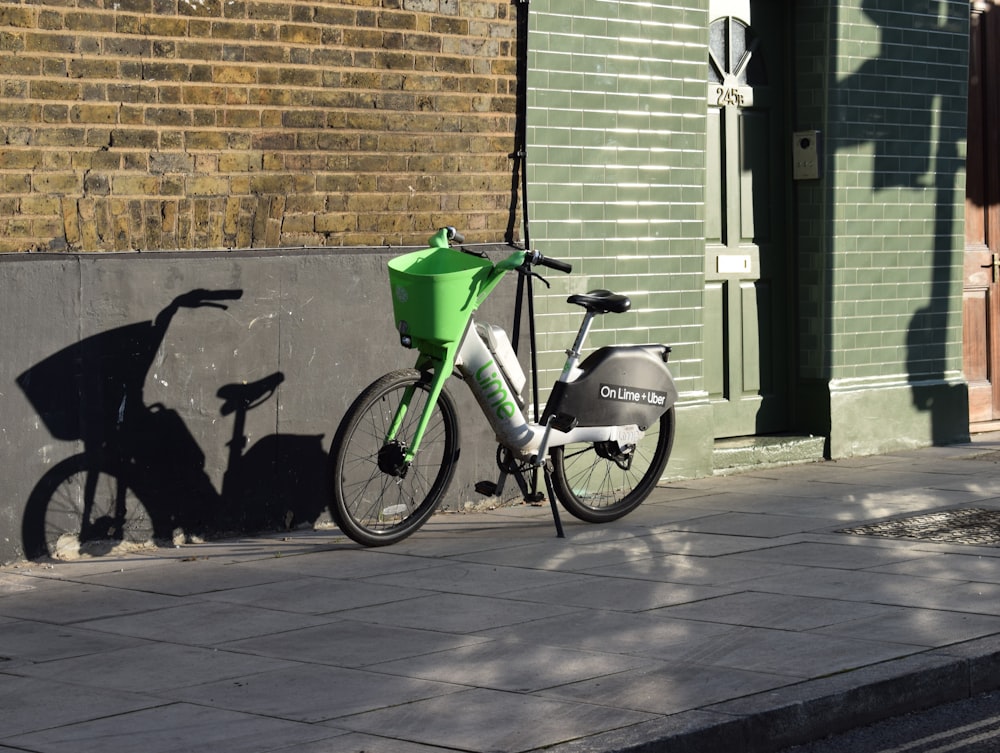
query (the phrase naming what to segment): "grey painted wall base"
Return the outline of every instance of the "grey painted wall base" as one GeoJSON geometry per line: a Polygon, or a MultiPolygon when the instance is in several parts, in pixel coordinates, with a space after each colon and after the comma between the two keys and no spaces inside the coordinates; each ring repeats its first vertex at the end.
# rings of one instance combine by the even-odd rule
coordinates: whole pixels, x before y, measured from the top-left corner
{"type": "MultiPolygon", "coordinates": [[[[0,444],[4,465],[0,511],[0,563],[25,557],[25,528],[37,530],[56,505],[52,501],[82,480],[88,451],[125,458],[116,473],[127,476],[131,492],[141,499],[163,532],[195,522],[230,530],[309,524],[326,517],[325,459],[334,433],[350,402],[364,387],[386,371],[412,366],[416,353],[400,347],[393,325],[385,261],[403,249],[391,252],[291,251],[177,254],[23,255],[0,257],[0,321],[4,323],[0,375],[0,444]],[[245,449],[236,430],[236,452],[231,454],[237,412],[223,415],[224,397],[268,378],[281,384],[245,413],[245,449]],[[170,304],[197,289],[239,292],[239,297],[196,308],[170,304]]],[[[442,507],[455,509],[480,500],[472,488],[477,480],[496,478],[494,439],[466,387],[456,379],[448,386],[459,405],[463,441],[459,471],[442,507]]],[[[515,286],[512,277],[483,308],[481,317],[510,327],[515,286]]],[[[490,249],[499,259],[506,249],[490,249]]]]}
{"type": "Polygon", "coordinates": [[[969,441],[967,384],[959,377],[908,383],[899,381],[830,382],[831,425],[830,438],[830,456],[835,459],[860,455],[869,455],[933,445],[943,445],[969,441]]]}
{"type": "Polygon", "coordinates": [[[712,407],[705,398],[704,401],[683,402],[678,404],[675,411],[676,417],[675,437],[672,451],[664,476],[668,481],[713,475],[713,439],[706,429],[712,425],[712,407]]]}

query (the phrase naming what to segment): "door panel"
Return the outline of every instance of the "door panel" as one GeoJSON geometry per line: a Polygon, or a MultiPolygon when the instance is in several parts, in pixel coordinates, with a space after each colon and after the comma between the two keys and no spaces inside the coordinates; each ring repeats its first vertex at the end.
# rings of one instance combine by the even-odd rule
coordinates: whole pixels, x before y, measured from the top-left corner
{"type": "Polygon", "coordinates": [[[762,288],[753,282],[742,282],[740,286],[742,295],[742,307],[741,318],[744,330],[743,335],[742,369],[743,375],[742,383],[745,396],[753,396],[761,390],[761,361],[759,349],[755,347],[760,329],[759,324],[759,314],[760,308],[758,298],[762,288]]]}
{"type": "Polygon", "coordinates": [[[708,110],[707,127],[708,142],[706,181],[706,240],[710,243],[721,244],[722,234],[724,201],[721,193],[723,188],[721,128],[721,110],[712,108],[708,110]]]}
{"type": "Polygon", "coordinates": [[[769,111],[748,110],[741,113],[740,124],[741,133],[740,152],[742,165],[740,194],[741,198],[741,228],[743,241],[760,245],[771,240],[770,211],[762,197],[766,197],[772,185],[769,160],[775,156],[770,153],[772,129],[769,111]]]}
{"type": "Polygon", "coordinates": [[[724,339],[724,324],[726,305],[726,298],[723,283],[708,283],[705,292],[705,359],[706,367],[705,380],[706,390],[713,395],[724,393],[726,389],[727,358],[723,349],[724,339]]]}
{"type": "Polygon", "coordinates": [[[963,315],[964,336],[963,341],[965,368],[965,375],[969,385],[969,399],[970,421],[989,421],[993,418],[992,391],[988,354],[986,347],[990,330],[990,298],[985,287],[978,289],[967,288],[964,292],[963,315]]]}

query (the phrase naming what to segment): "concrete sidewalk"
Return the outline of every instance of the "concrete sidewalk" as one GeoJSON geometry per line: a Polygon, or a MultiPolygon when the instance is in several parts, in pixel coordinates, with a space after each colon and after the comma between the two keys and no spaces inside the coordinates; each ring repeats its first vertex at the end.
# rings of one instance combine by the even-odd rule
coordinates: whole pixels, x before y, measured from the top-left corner
{"type": "Polygon", "coordinates": [[[522,507],[468,515],[440,515],[413,537],[388,549],[362,550],[334,530],[259,537],[68,563],[34,563],[0,569],[0,751],[133,753],[259,751],[428,753],[442,750],[565,753],[655,750],[723,752],[768,751],[899,713],[1000,687],[1000,547],[929,541],[927,530],[904,520],[913,539],[841,532],[844,528],[947,510],[978,508],[1000,515],[1000,435],[986,435],[972,444],[784,468],[671,484],[623,521],[596,527],[563,516],[567,538],[557,540],[548,507],[522,507]]]}

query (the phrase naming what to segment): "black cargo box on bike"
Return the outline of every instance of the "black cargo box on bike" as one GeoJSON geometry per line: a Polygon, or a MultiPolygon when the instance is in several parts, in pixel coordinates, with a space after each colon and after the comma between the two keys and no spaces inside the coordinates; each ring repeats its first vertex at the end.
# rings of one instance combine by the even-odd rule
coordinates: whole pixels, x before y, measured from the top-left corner
{"type": "Polygon", "coordinates": [[[670,349],[662,345],[632,345],[601,348],[590,355],[579,365],[583,375],[573,382],[555,382],[543,416],[542,424],[551,416],[564,416],[580,426],[625,425],[635,424],[644,430],[655,423],[677,400],[678,394],[666,363],[670,349]]]}

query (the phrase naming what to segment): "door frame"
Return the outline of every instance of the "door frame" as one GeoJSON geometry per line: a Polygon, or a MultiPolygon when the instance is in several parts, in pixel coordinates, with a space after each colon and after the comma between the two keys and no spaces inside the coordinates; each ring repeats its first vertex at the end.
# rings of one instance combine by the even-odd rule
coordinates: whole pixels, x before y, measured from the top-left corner
{"type": "Polygon", "coordinates": [[[1000,429],[1000,177],[996,170],[984,169],[984,163],[1000,158],[1000,104],[990,93],[1000,82],[1000,5],[995,1],[971,3],[970,16],[969,98],[968,103],[969,133],[966,169],[965,244],[963,251],[963,370],[968,384],[970,433],[1000,429]]]}
{"type": "MultiPolygon", "coordinates": [[[[723,16],[735,16],[751,23],[751,28],[760,28],[753,21],[752,7],[758,9],[764,6],[767,10],[765,21],[773,25],[769,30],[776,48],[770,56],[780,63],[767,73],[781,90],[770,115],[775,119],[774,156],[772,184],[780,188],[781,205],[775,212],[782,219],[773,230],[771,244],[780,249],[769,263],[774,265],[781,287],[772,291],[771,318],[769,337],[777,351],[774,360],[775,389],[783,395],[777,418],[766,429],[754,428],[753,435],[783,433],[792,430],[799,420],[799,407],[797,403],[799,364],[795,355],[798,338],[798,279],[795,261],[797,246],[795,215],[795,190],[792,182],[791,137],[793,131],[795,104],[793,61],[794,1],[790,0],[711,0],[708,18],[708,24],[723,16]]],[[[706,237],[706,275],[708,274],[709,242],[706,237]]],[[[721,439],[719,427],[713,427],[712,437],[721,439]]],[[[722,164],[722,177],[725,181],[726,164],[722,164]]],[[[758,254],[753,253],[753,263],[758,265],[758,254]]],[[[763,316],[759,323],[764,327],[763,316]]]]}

